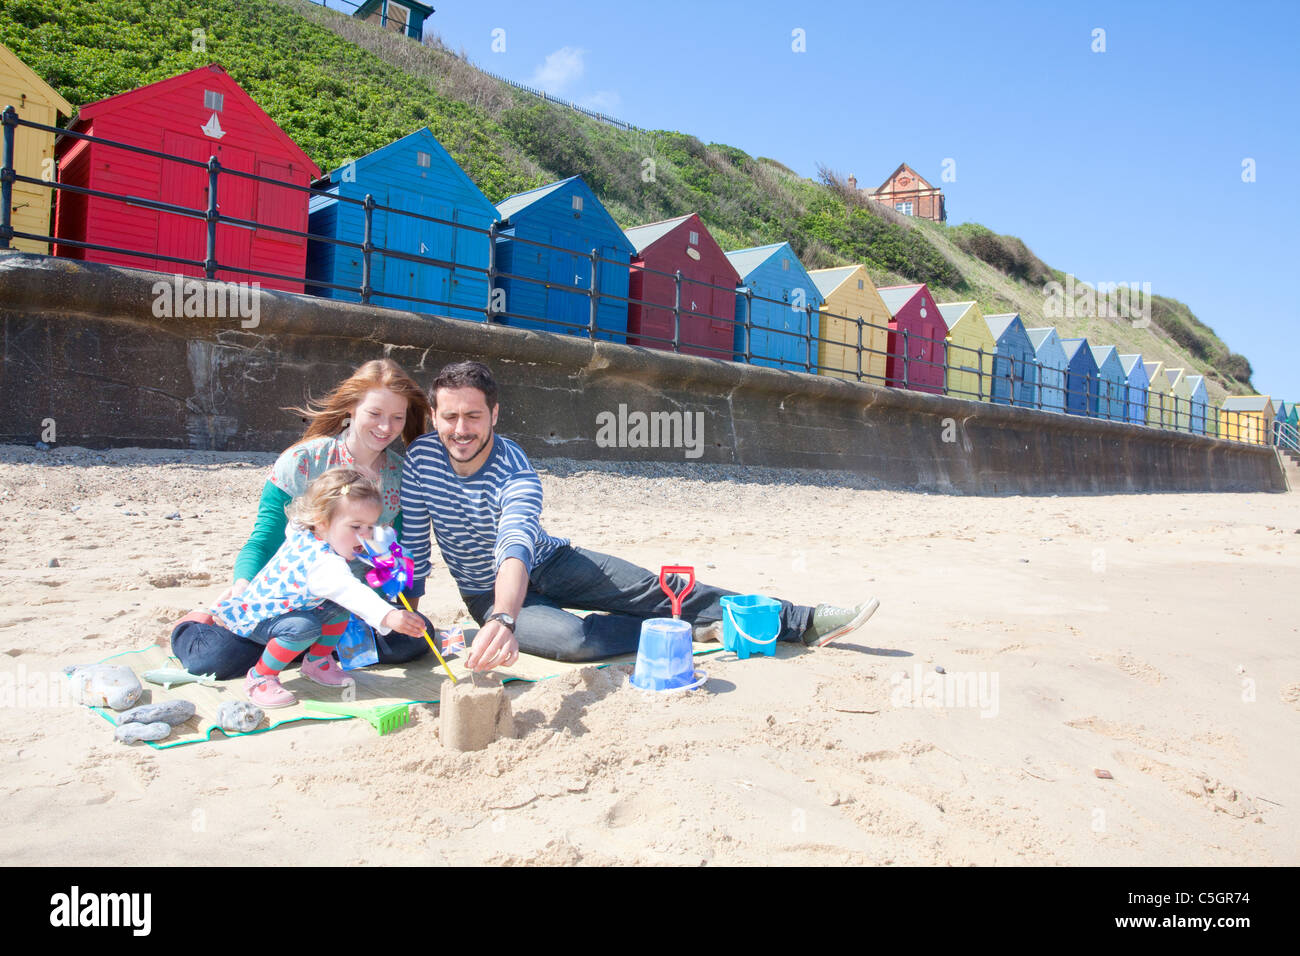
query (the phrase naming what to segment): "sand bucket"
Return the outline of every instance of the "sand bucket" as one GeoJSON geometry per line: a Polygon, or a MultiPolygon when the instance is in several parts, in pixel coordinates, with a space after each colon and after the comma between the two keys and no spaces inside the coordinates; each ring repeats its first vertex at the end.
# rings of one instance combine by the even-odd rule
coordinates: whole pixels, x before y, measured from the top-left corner
{"type": "Polygon", "coordinates": [[[660,586],[670,598],[673,618],[652,618],[642,622],[635,669],[630,681],[635,686],[645,690],[661,691],[690,690],[701,685],[707,678],[703,671],[695,672],[694,663],[691,624],[679,619],[682,600],[694,586],[694,569],[689,567],[667,566],[661,569],[660,586]],[[688,583],[679,594],[674,592],[667,582],[668,573],[683,573],[689,575],[688,583]]]}
{"type": "Polygon", "coordinates": [[[723,596],[720,600],[723,611],[723,647],[735,652],[740,659],[746,659],[752,654],[763,654],[774,657],[775,644],[781,628],[780,613],[781,603],[761,595],[723,596]]]}

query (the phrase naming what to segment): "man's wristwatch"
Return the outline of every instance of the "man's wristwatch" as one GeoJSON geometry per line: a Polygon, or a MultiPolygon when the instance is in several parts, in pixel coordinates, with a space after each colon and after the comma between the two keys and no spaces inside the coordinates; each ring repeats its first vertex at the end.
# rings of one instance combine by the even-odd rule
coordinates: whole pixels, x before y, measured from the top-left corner
{"type": "Polygon", "coordinates": [[[504,612],[498,612],[491,615],[485,620],[485,624],[492,621],[499,621],[513,633],[515,631],[516,621],[514,617],[504,612]]]}

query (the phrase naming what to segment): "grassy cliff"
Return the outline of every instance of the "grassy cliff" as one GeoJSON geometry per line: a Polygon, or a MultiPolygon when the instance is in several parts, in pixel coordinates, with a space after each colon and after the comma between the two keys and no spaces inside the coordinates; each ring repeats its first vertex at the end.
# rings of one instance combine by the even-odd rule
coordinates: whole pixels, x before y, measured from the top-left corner
{"type": "Polygon", "coordinates": [[[986,313],[1017,311],[1029,326],[1055,324],[1063,332],[1204,372],[1214,402],[1227,393],[1250,392],[1250,367],[1179,301],[1153,296],[1151,324],[1143,329],[1124,319],[1045,317],[1044,285],[1065,275],[1039,261],[1022,241],[973,224],[951,227],[903,217],[848,190],[832,170],[822,170],[817,182],[799,176],[777,161],[673,131],[623,131],[495,82],[438,42],[421,45],[304,0],[0,0],[0,40],[73,104],[86,103],[218,61],[323,169],[331,169],[427,125],[492,201],[569,175],[582,175],[623,227],[697,211],[725,249],[789,240],[809,269],[862,261],[878,285],[926,281],[939,301],[976,299],[986,313]]]}

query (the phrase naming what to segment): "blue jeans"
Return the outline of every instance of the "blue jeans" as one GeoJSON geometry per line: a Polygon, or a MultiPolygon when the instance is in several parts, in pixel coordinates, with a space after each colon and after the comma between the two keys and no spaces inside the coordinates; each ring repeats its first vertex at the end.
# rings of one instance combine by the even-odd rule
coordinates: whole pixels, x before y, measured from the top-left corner
{"type": "MultiPolygon", "coordinates": [[[[328,601],[315,610],[293,612],[261,622],[250,637],[245,638],[217,625],[184,620],[175,627],[170,637],[173,653],[191,674],[215,673],[219,681],[243,676],[259,661],[269,638],[284,636],[288,641],[299,640],[312,628],[319,637],[321,625],[348,613],[336,604],[328,601]]],[[[376,631],[375,636],[378,664],[402,664],[428,654],[428,645],[422,637],[414,638],[395,632],[380,636],[376,631]]],[[[433,624],[424,617],[430,636],[434,635],[433,624]]]]}
{"type": "MultiPolygon", "coordinates": [[[[563,546],[531,572],[524,604],[516,623],[515,634],[522,652],[561,661],[586,662],[637,651],[642,621],[647,618],[672,616],[671,601],[659,586],[658,575],[621,559],[574,546],[563,546]],[[580,618],[564,608],[605,612],[580,618]]],[[[722,620],[721,597],[738,593],[697,582],[682,603],[681,618],[693,624],[708,624],[722,620]]],[[[781,601],[781,641],[799,641],[811,620],[813,608],[781,601]]],[[[495,595],[491,593],[460,595],[479,626],[493,612],[495,595]]],[[[678,575],[674,583],[679,591],[686,581],[678,575]]]]}

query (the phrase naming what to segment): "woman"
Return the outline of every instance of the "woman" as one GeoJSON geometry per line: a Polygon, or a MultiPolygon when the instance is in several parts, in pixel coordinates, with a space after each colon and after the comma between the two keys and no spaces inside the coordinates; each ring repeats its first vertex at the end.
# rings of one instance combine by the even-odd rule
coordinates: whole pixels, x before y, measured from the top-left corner
{"type": "MultiPolygon", "coordinates": [[[[307,408],[290,408],[310,421],[302,438],[278,457],[262,492],[254,530],[235,561],[233,585],[217,600],[239,595],[285,541],[287,521],[285,506],[303,494],[312,480],[331,468],[352,467],[374,481],[382,493],[380,524],[392,525],[400,533],[399,490],[405,446],[429,429],[432,411],[427,396],[396,362],[386,359],[367,362],[318,403],[309,399],[307,408]]],[[[219,680],[243,675],[261,658],[264,647],[255,641],[238,637],[211,625],[209,616],[199,611],[178,623],[172,634],[172,650],[191,674],[216,673],[219,680]]],[[[380,663],[399,665],[428,653],[426,640],[395,633],[374,636],[380,663]]],[[[348,613],[340,612],[321,629],[328,636],[341,634],[347,625],[348,613]]]]}

